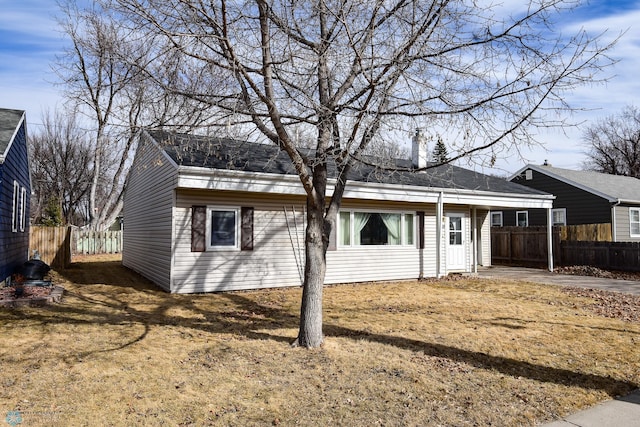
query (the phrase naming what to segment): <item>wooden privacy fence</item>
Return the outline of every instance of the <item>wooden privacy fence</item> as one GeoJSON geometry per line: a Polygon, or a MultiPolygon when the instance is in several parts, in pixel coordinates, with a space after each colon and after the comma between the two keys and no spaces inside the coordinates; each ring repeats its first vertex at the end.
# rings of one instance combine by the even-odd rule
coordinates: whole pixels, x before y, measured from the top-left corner
{"type": "MultiPolygon", "coordinates": [[[[491,227],[491,255],[493,264],[512,264],[538,266],[548,265],[548,258],[547,227],[491,227]]],[[[560,238],[560,233],[558,227],[553,227],[552,233],[553,239],[553,250],[554,254],[559,248],[560,238]]]]}
{"type": "Polygon", "coordinates": [[[30,226],[30,257],[37,250],[40,255],[41,260],[54,268],[67,268],[71,262],[71,227],[56,227],[30,226]]]}
{"type": "Polygon", "coordinates": [[[112,230],[100,231],[86,230],[75,228],[72,234],[72,246],[75,254],[92,254],[115,253],[120,253],[122,250],[122,230],[112,230]]]}
{"type": "Polygon", "coordinates": [[[640,242],[603,242],[571,241],[562,241],[559,256],[559,261],[558,265],[587,265],[604,269],[624,271],[640,271],[640,242]]]}
{"type": "Polygon", "coordinates": [[[602,242],[609,242],[613,241],[611,223],[601,223],[599,224],[589,224],[566,226],[562,226],[558,227],[560,235],[560,240],[565,241],[579,241],[602,242]]]}
{"type": "Polygon", "coordinates": [[[37,250],[42,261],[54,268],[66,268],[71,264],[72,254],[87,254],[118,253],[122,252],[122,230],[98,232],[80,229],[76,227],[58,227],[30,226],[30,257],[37,250]]]}
{"type": "MultiPolygon", "coordinates": [[[[640,271],[640,242],[611,242],[611,224],[594,224],[584,226],[552,227],[554,266],[587,265],[605,269],[625,271],[640,271]],[[593,240],[583,241],[589,238],[593,240]]],[[[532,266],[548,266],[547,233],[546,227],[495,227],[491,229],[492,263],[497,264],[510,264],[532,266]]]]}

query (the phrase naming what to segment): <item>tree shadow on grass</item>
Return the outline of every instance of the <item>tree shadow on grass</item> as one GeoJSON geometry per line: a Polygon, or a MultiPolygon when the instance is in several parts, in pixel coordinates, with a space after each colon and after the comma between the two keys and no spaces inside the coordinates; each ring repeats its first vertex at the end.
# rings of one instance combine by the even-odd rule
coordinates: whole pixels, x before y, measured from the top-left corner
{"type": "MultiPolygon", "coordinates": [[[[529,362],[478,352],[470,351],[454,347],[398,336],[372,333],[365,331],[324,323],[323,330],[326,336],[346,338],[357,340],[364,340],[415,352],[420,352],[429,356],[444,358],[454,361],[468,364],[477,368],[497,371],[508,376],[525,378],[538,381],[603,391],[612,397],[623,395],[638,388],[638,384],[618,380],[593,374],[586,374],[565,369],[533,364],[529,362]]],[[[227,297],[236,303],[253,310],[266,310],[258,305],[253,301],[238,294],[228,294],[227,297]]],[[[278,316],[277,310],[266,308],[269,315],[278,316]]],[[[297,317],[291,320],[299,321],[297,317]]]]}
{"type": "MultiPolygon", "coordinates": [[[[116,351],[144,340],[151,327],[175,325],[208,333],[242,335],[250,339],[271,340],[290,343],[295,338],[264,332],[279,329],[298,329],[299,317],[279,307],[260,304],[242,292],[233,292],[203,295],[182,295],[168,294],[118,263],[108,266],[116,277],[121,274],[132,275],[130,280],[111,280],[110,286],[127,287],[153,296],[153,302],[142,309],[130,303],[129,299],[134,292],[119,293],[112,290],[92,287],[90,293],[82,293],[82,287],[69,294],[83,303],[82,307],[70,305],[49,306],[44,309],[29,313],[29,319],[45,323],[94,324],[143,326],[142,332],[119,345],[85,352],[82,357],[95,352],[116,351]],[[199,307],[199,298],[213,298],[220,300],[209,307],[218,307],[214,310],[199,307]],[[182,309],[194,314],[188,318],[176,315],[176,309],[182,309]]],[[[528,362],[400,336],[378,334],[324,322],[325,336],[369,341],[431,356],[468,364],[477,368],[493,370],[512,377],[520,377],[538,381],[603,391],[612,397],[623,395],[637,388],[638,384],[617,380],[613,378],[573,371],[566,369],[540,365],[528,362]]],[[[66,279],[79,284],[90,285],[91,280],[83,280],[83,273],[71,270],[61,272],[66,279]]]]}

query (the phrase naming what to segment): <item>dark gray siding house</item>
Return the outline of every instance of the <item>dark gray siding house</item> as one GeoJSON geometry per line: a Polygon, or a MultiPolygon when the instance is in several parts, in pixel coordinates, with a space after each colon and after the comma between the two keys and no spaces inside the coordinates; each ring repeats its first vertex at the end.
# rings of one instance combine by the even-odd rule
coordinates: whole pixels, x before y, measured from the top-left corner
{"type": "Polygon", "coordinates": [[[29,221],[31,186],[27,145],[26,116],[24,110],[0,109],[0,282],[4,281],[13,273],[14,269],[28,260],[29,240],[29,221]]]}
{"type": "MultiPolygon", "coordinates": [[[[549,193],[555,196],[551,213],[553,225],[571,225],[608,223],[612,225],[612,236],[614,241],[640,241],[640,180],[635,178],[601,173],[592,171],[578,171],[553,167],[546,165],[527,165],[515,173],[509,181],[549,193]]],[[[539,209],[493,211],[491,215],[492,225],[513,226],[540,226],[547,225],[547,212],[539,209]]]]}

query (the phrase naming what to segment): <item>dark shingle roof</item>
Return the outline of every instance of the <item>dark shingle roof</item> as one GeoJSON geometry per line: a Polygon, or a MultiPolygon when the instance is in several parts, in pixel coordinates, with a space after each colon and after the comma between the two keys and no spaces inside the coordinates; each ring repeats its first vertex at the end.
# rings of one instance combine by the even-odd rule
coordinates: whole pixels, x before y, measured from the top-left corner
{"type": "Polygon", "coordinates": [[[0,107],[0,157],[4,154],[24,113],[22,110],[2,109],[0,107]]]}
{"type": "MultiPolygon", "coordinates": [[[[179,165],[184,166],[294,175],[295,171],[287,154],[274,145],[246,142],[229,139],[206,137],[182,134],[174,134],[158,131],[148,132],[163,148],[168,155],[179,165]]],[[[392,172],[360,163],[349,173],[349,181],[369,182],[449,189],[471,190],[515,194],[543,195],[548,194],[501,178],[483,174],[452,165],[444,165],[432,168],[422,172],[392,172]]],[[[411,159],[394,159],[395,164],[401,168],[411,168],[411,159]]],[[[330,166],[329,175],[335,178],[335,168],[330,166]]],[[[375,163],[375,158],[371,158],[371,163],[375,163]]]]}

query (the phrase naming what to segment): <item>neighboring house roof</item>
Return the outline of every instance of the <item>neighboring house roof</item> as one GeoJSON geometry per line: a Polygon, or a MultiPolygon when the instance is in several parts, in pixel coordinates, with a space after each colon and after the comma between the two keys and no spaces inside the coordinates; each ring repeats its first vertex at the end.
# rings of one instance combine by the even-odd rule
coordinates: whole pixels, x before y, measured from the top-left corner
{"type": "Polygon", "coordinates": [[[640,180],[632,177],[602,173],[593,171],[579,171],[559,168],[546,165],[530,165],[524,167],[514,174],[510,179],[511,180],[520,175],[528,169],[541,173],[598,196],[606,199],[612,203],[640,203],[640,180]]]}
{"type": "MultiPolygon", "coordinates": [[[[159,131],[150,131],[150,136],[161,145],[167,154],[180,167],[206,168],[286,175],[297,175],[287,154],[274,145],[253,143],[227,139],[168,133],[159,131]]],[[[419,173],[407,171],[403,172],[397,171],[390,172],[377,167],[359,163],[349,175],[348,179],[357,182],[426,187],[440,189],[509,194],[515,194],[533,197],[548,198],[553,197],[544,192],[496,177],[483,174],[452,165],[438,166],[419,173]]],[[[402,168],[411,169],[411,159],[395,159],[384,162],[390,165],[394,164],[402,168]]],[[[336,177],[335,167],[330,165],[329,176],[336,177]]],[[[368,158],[372,164],[376,163],[376,158],[368,158]]]]}
{"type": "Polygon", "coordinates": [[[24,111],[20,110],[4,109],[0,109],[0,163],[3,163],[9,149],[19,126],[24,117],[24,111]]]}

